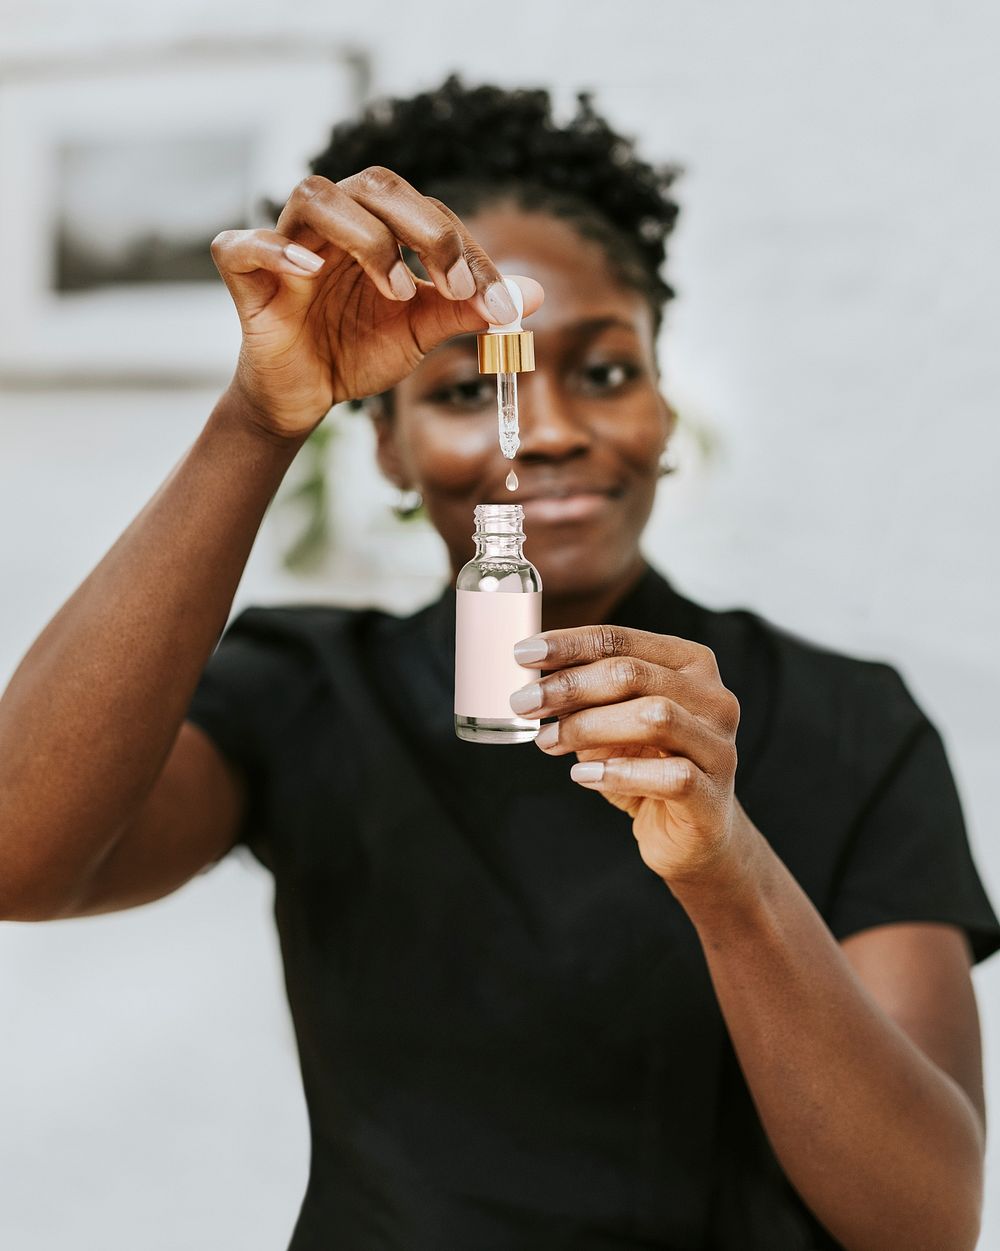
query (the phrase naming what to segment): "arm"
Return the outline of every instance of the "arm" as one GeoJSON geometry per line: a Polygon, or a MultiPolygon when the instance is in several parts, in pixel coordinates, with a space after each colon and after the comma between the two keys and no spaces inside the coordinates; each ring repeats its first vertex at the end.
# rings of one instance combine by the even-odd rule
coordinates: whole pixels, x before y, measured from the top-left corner
{"type": "Polygon", "coordinates": [[[955,928],[930,925],[877,926],[839,945],[809,899],[734,798],[738,701],[722,684],[713,652],[687,640],[618,626],[600,625],[543,632],[529,662],[554,671],[511,699],[516,710],[559,719],[543,728],[535,743],[551,755],[578,754],[570,775],[630,815],[639,855],[676,896],[698,931],[723,1015],[764,1128],[791,1183],[830,1232],[850,1251],[972,1251],[980,1222],[984,1136],[977,1019],[963,940],[955,928]]]}
{"type": "Polygon", "coordinates": [[[224,394],[201,434],[145,507],[41,633],[19,665],[0,703],[0,915],[11,920],[67,915],[124,831],[137,819],[168,759],[172,768],[146,816],[162,823],[165,798],[171,793],[187,797],[177,810],[177,825],[186,824],[194,792],[181,781],[186,773],[210,786],[203,810],[216,818],[206,830],[204,852],[191,848],[193,871],[223,852],[234,836],[236,799],[219,760],[208,758],[203,734],[198,755],[192,726],[181,742],[177,736],[197,680],[220,634],[265,509],[300,443],[270,436],[247,419],[235,392],[224,394]]]}
{"type": "MultiPolygon", "coordinates": [[[[244,797],[241,780],[197,726],[181,724],[201,672],[220,634],[267,503],[304,439],[335,403],[387,390],[408,374],[424,354],[451,336],[508,321],[515,311],[495,265],[448,207],[423,195],[390,170],[374,166],[337,183],[312,175],[295,188],[274,230],[224,231],[212,244],[213,257],[236,305],[244,337],[234,380],[194,444],[144,509],[36,639],[0,700],[0,919],[48,919],[128,906],[165,893],[223,854],[234,838],[244,797]],[[434,280],[415,281],[401,258],[400,242],[418,252],[434,280]]],[[[542,304],[542,287],[524,278],[525,313],[542,304]]]]}
{"type": "Polygon", "coordinates": [[[841,948],[792,876],[755,830],[743,865],[672,888],[698,930],[721,1009],[760,1118],[782,1167],[808,1206],[848,1251],[972,1251],[979,1229],[985,1132],[977,1018],[964,937],[950,926],[890,925],[853,936],[841,948]]]}

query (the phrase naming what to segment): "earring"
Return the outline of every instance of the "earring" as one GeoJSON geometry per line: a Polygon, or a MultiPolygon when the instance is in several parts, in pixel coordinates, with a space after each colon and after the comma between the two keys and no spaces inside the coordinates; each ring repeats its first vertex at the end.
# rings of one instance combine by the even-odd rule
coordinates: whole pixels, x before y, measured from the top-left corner
{"type": "Polygon", "coordinates": [[[397,501],[391,506],[391,510],[397,519],[406,520],[414,516],[423,506],[423,498],[419,489],[399,487],[397,501]]]}
{"type": "Polygon", "coordinates": [[[667,454],[666,449],[659,463],[657,476],[660,478],[674,473],[678,470],[678,465],[675,459],[667,454]]]}

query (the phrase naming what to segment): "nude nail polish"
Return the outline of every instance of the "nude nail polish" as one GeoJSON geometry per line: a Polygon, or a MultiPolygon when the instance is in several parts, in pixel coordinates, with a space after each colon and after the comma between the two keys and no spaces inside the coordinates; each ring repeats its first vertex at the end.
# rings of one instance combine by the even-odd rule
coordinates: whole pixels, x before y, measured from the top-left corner
{"type": "Polygon", "coordinates": [[[475,279],[466,260],[461,256],[447,272],[446,276],[449,288],[458,299],[468,299],[475,295],[476,291],[475,279]]]}

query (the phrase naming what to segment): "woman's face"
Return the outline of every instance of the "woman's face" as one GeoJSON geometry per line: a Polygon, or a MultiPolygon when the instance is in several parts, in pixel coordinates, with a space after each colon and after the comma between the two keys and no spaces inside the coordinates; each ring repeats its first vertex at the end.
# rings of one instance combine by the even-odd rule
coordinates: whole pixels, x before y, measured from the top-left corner
{"type": "Polygon", "coordinates": [[[582,238],[571,224],[553,216],[499,204],[465,219],[469,229],[504,273],[530,275],[544,286],[545,304],[524,323],[534,333],[535,371],[517,375],[521,444],[513,462],[504,459],[498,444],[495,376],[478,373],[476,335],[464,336],[436,348],[395,389],[395,416],[377,422],[380,465],[395,482],[420,489],[428,515],[446,543],[455,574],[473,555],[474,507],[481,502],[514,502],[524,504],[525,555],[539,570],[547,596],[574,598],[612,586],[637,570],[639,538],[653,506],[659,460],[672,427],[672,413],[658,390],[651,308],[641,294],[616,282],[601,244],[582,238]],[[541,497],[568,494],[591,497],[557,505],[541,497]],[[503,484],[512,467],[520,482],[512,493],[503,484]]]}

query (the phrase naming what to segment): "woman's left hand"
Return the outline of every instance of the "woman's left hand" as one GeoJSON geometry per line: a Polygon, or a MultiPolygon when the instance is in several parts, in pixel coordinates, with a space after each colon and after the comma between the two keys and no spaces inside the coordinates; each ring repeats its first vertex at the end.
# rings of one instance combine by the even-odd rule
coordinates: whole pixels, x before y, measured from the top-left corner
{"type": "Polygon", "coordinates": [[[594,625],[544,632],[531,638],[548,643],[546,657],[520,660],[525,667],[542,668],[547,674],[511,696],[511,708],[520,715],[559,718],[543,727],[534,742],[549,755],[578,754],[570,775],[630,815],[643,862],[669,884],[710,877],[718,864],[740,858],[753,828],[733,793],[737,759],[735,740],[740,711],[737,699],[722,683],[714,653],[707,647],[681,638],[615,625],[594,625]]]}

